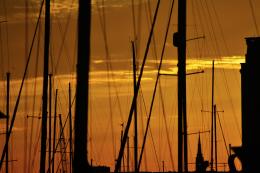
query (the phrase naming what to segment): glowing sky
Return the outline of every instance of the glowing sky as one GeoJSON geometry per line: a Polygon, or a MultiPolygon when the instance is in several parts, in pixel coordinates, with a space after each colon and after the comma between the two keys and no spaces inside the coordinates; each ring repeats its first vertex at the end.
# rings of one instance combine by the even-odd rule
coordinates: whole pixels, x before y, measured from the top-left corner
{"type": "MultiPolygon", "coordinates": [[[[214,58],[216,66],[215,101],[219,110],[224,110],[220,117],[228,143],[239,146],[241,142],[240,115],[240,63],[244,62],[244,57],[246,50],[244,38],[257,35],[250,8],[247,0],[199,0],[195,1],[188,1],[188,28],[187,37],[192,38],[204,35],[205,39],[187,42],[187,71],[192,72],[204,70],[203,74],[187,77],[188,132],[196,132],[210,129],[210,115],[201,112],[201,110],[211,110],[211,65],[214,58]]],[[[138,49],[138,61],[140,66],[146,44],[150,24],[148,12],[150,3],[151,14],[153,14],[156,2],[155,0],[134,0],[137,38],[134,35],[131,0],[105,0],[103,5],[101,0],[96,0],[92,2],[91,60],[90,103],[89,108],[90,116],[89,159],[93,159],[93,164],[108,165],[113,171],[114,161],[118,153],[121,129],[120,124],[126,122],[132,96],[132,66],[130,41],[137,39],[138,49]],[[105,20],[108,51],[106,52],[104,39],[101,24],[105,20]],[[105,12],[105,19],[100,15],[103,8],[105,12]],[[113,109],[109,108],[109,100],[113,109]]],[[[51,59],[50,70],[55,75],[54,89],[59,89],[58,110],[63,116],[67,115],[68,83],[72,82],[72,94],[75,94],[75,75],[77,48],[77,0],[55,0],[51,7],[52,19],[51,42],[51,59]]],[[[146,153],[147,165],[142,164],[142,170],[158,171],[162,167],[161,162],[165,160],[166,170],[177,169],[177,82],[176,77],[163,76],[160,80],[162,90],[157,92],[151,124],[151,132],[154,138],[148,137],[146,153]],[[168,129],[173,153],[174,165],[171,164],[166,136],[166,125],[168,129]],[[162,115],[165,108],[166,116],[162,115]]],[[[11,85],[11,113],[16,99],[21,76],[24,70],[25,58],[25,0],[0,0],[0,21],[7,20],[8,22],[0,24],[0,44],[1,80],[0,87],[1,91],[5,91],[5,74],[8,69],[14,79],[11,85]]],[[[25,131],[24,116],[29,115],[40,115],[41,109],[42,71],[44,16],[42,15],[41,28],[33,48],[31,61],[29,67],[29,78],[23,94],[13,137],[14,144],[13,158],[19,160],[14,165],[14,172],[24,167],[24,135],[25,131]],[[39,45],[39,57],[37,65],[37,45],[39,45]],[[33,102],[35,98],[35,106],[33,110],[33,102]],[[37,78],[34,78],[37,71],[37,78]]],[[[144,129],[147,112],[149,108],[161,50],[171,0],[163,0],[159,12],[154,34],[154,41],[151,46],[142,82],[142,92],[139,96],[139,125],[139,129],[144,129]]],[[[177,73],[176,49],[172,44],[172,34],[176,31],[177,1],[176,1],[167,41],[165,55],[161,72],[173,74],[177,73]]],[[[30,47],[41,1],[37,0],[28,0],[28,29],[27,48],[30,47]]],[[[34,119],[33,147],[36,147],[34,172],[38,171],[39,148],[38,139],[39,120],[34,119]]],[[[194,163],[196,154],[197,135],[190,135],[189,140],[189,162],[194,163]]],[[[220,131],[218,135],[219,153],[219,162],[227,162],[226,153],[220,131]]],[[[205,160],[209,158],[210,145],[208,133],[201,136],[205,160]]],[[[254,7],[257,23],[260,23],[260,1],[254,0],[254,7]]],[[[1,101],[0,109],[5,111],[5,93],[0,94],[1,101]]],[[[28,131],[32,130],[32,121],[28,118],[28,131]]],[[[4,122],[0,122],[0,128],[4,130],[4,122]]],[[[142,131],[139,135],[140,143],[142,142],[142,131]]],[[[131,129],[130,140],[133,141],[133,134],[131,129]]],[[[0,151],[4,144],[0,143],[0,151]]],[[[192,164],[190,168],[195,168],[192,164]]]]}

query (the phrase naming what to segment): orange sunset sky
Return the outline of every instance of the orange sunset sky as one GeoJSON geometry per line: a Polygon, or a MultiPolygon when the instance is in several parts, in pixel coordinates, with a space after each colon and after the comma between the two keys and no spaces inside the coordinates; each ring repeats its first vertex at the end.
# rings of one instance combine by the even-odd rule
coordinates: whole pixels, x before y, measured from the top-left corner
{"type": "MultiPolygon", "coordinates": [[[[212,60],[215,60],[215,103],[219,111],[217,125],[218,163],[227,163],[227,154],[220,126],[220,121],[227,144],[241,145],[241,110],[240,63],[244,62],[244,57],[246,50],[245,37],[257,36],[257,26],[260,22],[260,1],[252,0],[252,8],[248,0],[188,0],[187,15],[187,39],[205,36],[205,38],[187,42],[187,72],[205,71],[200,74],[187,76],[187,101],[188,133],[194,133],[210,130],[211,126],[210,113],[200,111],[211,111],[211,70],[212,60]],[[255,23],[252,13],[253,8],[255,23]]],[[[94,165],[108,165],[113,171],[120,145],[121,123],[126,124],[133,93],[131,40],[136,40],[138,66],[142,61],[157,0],[92,0],[91,51],[90,94],[89,114],[88,159],[93,161],[94,165]]],[[[0,0],[0,91],[0,110],[5,113],[6,71],[11,72],[11,106],[10,111],[12,115],[17,96],[36,25],[40,9],[41,0],[0,0]]],[[[40,118],[27,118],[27,116],[41,116],[44,28],[44,9],[33,47],[29,69],[12,135],[10,156],[14,161],[10,163],[10,171],[29,173],[39,171],[40,146],[40,118]]],[[[57,112],[62,115],[62,121],[65,122],[68,112],[68,84],[72,83],[72,94],[74,99],[75,91],[75,77],[77,46],[77,22],[78,0],[51,0],[51,16],[50,71],[53,75],[53,92],[59,90],[57,112]]],[[[177,78],[172,76],[160,76],[160,84],[156,96],[141,170],[152,171],[162,171],[162,161],[164,161],[166,171],[177,171],[177,78]]],[[[172,0],[162,0],[155,27],[153,40],[151,44],[138,98],[138,137],[140,148],[143,141],[143,132],[145,128],[161,52],[172,0]]],[[[161,73],[177,74],[177,50],[172,43],[172,35],[177,29],[177,0],[174,6],[161,73]]],[[[197,149],[198,135],[188,135],[189,169],[193,171],[197,149]]],[[[210,160],[210,132],[201,134],[203,155],[206,160],[210,160]]],[[[129,132],[130,143],[130,168],[133,169],[133,126],[129,132]]],[[[5,132],[5,121],[0,119],[0,131],[5,132]]],[[[0,154],[4,145],[5,137],[1,134],[0,154]]],[[[60,154],[58,152],[56,168],[59,169],[60,154]]],[[[228,170],[227,166],[219,165],[219,170],[228,170]]],[[[65,138],[68,139],[68,125],[66,123],[65,138]]]]}

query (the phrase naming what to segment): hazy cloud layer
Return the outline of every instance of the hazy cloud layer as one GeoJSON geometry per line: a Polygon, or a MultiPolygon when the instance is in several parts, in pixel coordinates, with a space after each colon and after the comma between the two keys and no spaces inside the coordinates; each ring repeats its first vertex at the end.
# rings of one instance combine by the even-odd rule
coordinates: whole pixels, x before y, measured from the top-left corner
{"type": "MultiPolygon", "coordinates": [[[[5,17],[6,15],[9,20],[10,18],[10,22],[23,22],[21,21],[25,19],[25,6],[26,8],[25,0],[12,0],[8,1],[1,1],[0,4],[1,8],[0,17],[1,20],[7,18],[5,17]]],[[[71,13],[76,13],[78,9],[78,1],[76,0],[54,0],[56,1],[51,1],[51,14],[59,17],[63,17],[67,14],[73,12],[71,13]]],[[[92,1],[93,9],[95,10],[97,6],[95,5],[99,5],[99,7],[105,7],[118,8],[130,5],[132,4],[132,1],[128,0],[94,0],[92,1]]],[[[28,17],[33,19],[38,16],[40,8],[41,3],[42,5],[42,0],[28,0],[27,4],[28,10],[28,17]]],[[[134,1],[134,4],[139,4],[140,2],[144,2],[147,0],[142,0],[144,1],[134,1]]]]}

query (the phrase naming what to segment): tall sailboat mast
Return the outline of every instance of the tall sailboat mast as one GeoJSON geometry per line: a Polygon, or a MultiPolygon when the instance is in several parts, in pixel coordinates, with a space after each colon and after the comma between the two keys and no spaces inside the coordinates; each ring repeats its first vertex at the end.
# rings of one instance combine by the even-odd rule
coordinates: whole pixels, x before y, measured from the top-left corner
{"type": "Polygon", "coordinates": [[[42,105],[42,121],[41,140],[41,145],[40,164],[40,173],[45,173],[46,151],[46,147],[47,131],[47,107],[48,95],[47,97],[48,91],[48,75],[49,67],[48,69],[49,61],[49,52],[50,32],[50,0],[46,0],[45,3],[45,31],[44,50],[44,63],[43,82],[43,86],[42,105]]]}
{"type": "Polygon", "coordinates": [[[88,91],[89,89],[88,84],[89,78],[90,56],[90,48],[91,14],[91,0],[79,0],[78,24],[78,49],[77,68],[76,94],[75,117],[75,126],[74,124],[75,129],[74,133],[75,137],[74,154],[73,169],[73,173],[78,173],[84,171],[88,172],[90,168],[87,158],[87,145],[88,123],[88,91]]]}
{"type": "Polygon", "coordinates": [[[178,32],[174,34],[174,41],[173,39],[174,44],[178,49],[178,103],[178,172],[182,172],[183,170],[183,161],[184,163],[184,168],[185,172],[188,172],[188,163],[187,142],[187,127],[186,106],[186,11],[187,11],[186,7],[187,5],[186,0],[179,0],[178,3],[178,32]]]}
{"type": "Polygon", "coordinates": [[[212,66],[212,106],[211,104],[212,108],[211,113],[212,113],[211,124],[211,164],[210,162],[211,166],[210,164],[211,168],[211,171],[213,171],[213,161],[214,163],[213,154],[214,149],[213,145],[214,141],[213,142],[214,134],[214,120],[215,122],[214,117],[214,70],[215,72],[214,67],[214,61],[213,59],[212,66]]]}
{"type": "Polygon", "coordinates": [[[7,91],[6,95],[7,93],[6,98],[6,146],[7,144],[6,153],[6,173],[8,173],[9,165],[9,155],[8,138],[9,122],[9,116],[10,100],[10,72],[9,72],[5,75],[7,75],[7,91]]]}

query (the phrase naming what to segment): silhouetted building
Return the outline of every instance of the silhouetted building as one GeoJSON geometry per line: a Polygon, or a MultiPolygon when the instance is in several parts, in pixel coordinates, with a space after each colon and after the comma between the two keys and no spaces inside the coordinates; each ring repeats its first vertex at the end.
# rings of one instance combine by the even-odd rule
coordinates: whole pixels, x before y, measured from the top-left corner
{"type": "Polygon", "coordinates": [[[231,171],[235,172],[236,170],[234,165],[234,161],[235,157],[238,157],[242,163],[243,172],[248,173],[256,172],[259,168],[259,164],[260,148],[260,141],[258,140],[260,129],[260,84],[258,80],[260,78],[259,73],[260,75],[260,37],[254,37],[250,38],[246,38],[247,48],[246,58],[245,63],[241,63],[241,87],[242,97],[241,95],[242,101],[242,147],[231,147],[235,153],[229,157],[229,164],[231,171]]]}
{"type": "Polygon", "coordinates": [[[259,102],[260,94],[260,83],[256,81],[259,79],[260,69],[260,36],[255,38],[246,38],[247,47],[246,62],[241,65],[241,72],[242,106],[242,145],[244,156],[243,164],[243,168],[245,172],[253,172],[259,169],[259,164],[258,162],[260,154],[260,141],[257,139],[260,131],[260,113],[259,115],[260,109],[260,100],[259,102]]]}
{"type": "Polygon", "coordinates": [[[196,172],[206,172],[206,168],[207,168],[209,164],[208,161],[204,161],[204,158],[202,152],[201,146],[200,135],[199,136],[198,143],[198,147],[196,159],[196,172]]]}

